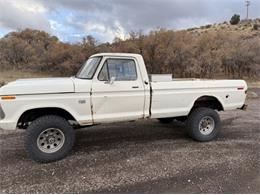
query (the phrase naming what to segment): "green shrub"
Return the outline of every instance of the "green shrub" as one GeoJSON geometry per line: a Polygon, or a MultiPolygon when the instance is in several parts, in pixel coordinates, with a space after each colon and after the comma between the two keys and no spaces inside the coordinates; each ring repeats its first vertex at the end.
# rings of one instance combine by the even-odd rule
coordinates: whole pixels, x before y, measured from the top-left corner
{"type": "Polygon", "coordinates": [[[235,25],[239,23],[240,21],[240,15],[236,14],[234,14],[231,18],[230,23],[231,25],[235,25]]]}

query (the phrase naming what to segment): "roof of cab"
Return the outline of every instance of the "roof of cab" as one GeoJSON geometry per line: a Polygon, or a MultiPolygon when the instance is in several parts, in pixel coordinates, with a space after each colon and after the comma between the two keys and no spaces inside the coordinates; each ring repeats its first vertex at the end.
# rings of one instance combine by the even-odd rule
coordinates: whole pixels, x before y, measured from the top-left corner
{"type": "Polygon", "coordinates": [[[91,56],[91,57],[106,56],[112,56],[127,57],[141,57],[141,55],[140,54],[130,53],[98,53],[91,56]]]}

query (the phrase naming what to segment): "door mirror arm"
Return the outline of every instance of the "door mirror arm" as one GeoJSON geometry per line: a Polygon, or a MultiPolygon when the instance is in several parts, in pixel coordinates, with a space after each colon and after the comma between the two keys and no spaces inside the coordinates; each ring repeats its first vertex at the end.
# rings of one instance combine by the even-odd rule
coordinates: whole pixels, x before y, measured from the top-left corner
{"type": "Polygon", "coordinates": [[[116,79],[115,77],[111,77],[111,79],[105,82],[105,84],[109,84],[112,85],[116,79]]]}

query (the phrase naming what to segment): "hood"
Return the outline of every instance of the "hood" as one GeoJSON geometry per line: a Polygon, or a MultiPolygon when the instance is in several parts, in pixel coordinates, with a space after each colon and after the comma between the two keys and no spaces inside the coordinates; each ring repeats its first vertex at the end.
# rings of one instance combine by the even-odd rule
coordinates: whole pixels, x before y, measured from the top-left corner
{"type": "Polygon", "coordinates": [[[60,93],[70,93],[74,92],[74,83],[72,78],[36,78],[34,79],[21,79],[11,82],[4,86],[0,88],[0,96],[3,95],[20,95],[35,94],[39,94],[60,93]]]}

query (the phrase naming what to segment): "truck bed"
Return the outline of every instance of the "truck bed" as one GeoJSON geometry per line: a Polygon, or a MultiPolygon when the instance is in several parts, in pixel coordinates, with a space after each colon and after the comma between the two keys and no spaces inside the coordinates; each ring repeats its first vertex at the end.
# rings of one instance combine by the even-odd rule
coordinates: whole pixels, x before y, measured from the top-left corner
{"type": "Polygon", "coordinates": [[[152,118],[169,117],[176,116],[186,116],[191,109],[195,101],[199,98],[203,96],[213,96],[217,98],[220,102],[225,110],[230,110],[242,107],[244,103],[246,96],[247,84],[242,80],[212,80],[190,79],[172,79],[171,81],[159,82],[157,81],[151,82],[152,92],[152,97],[151,108],[152,118]]]}

